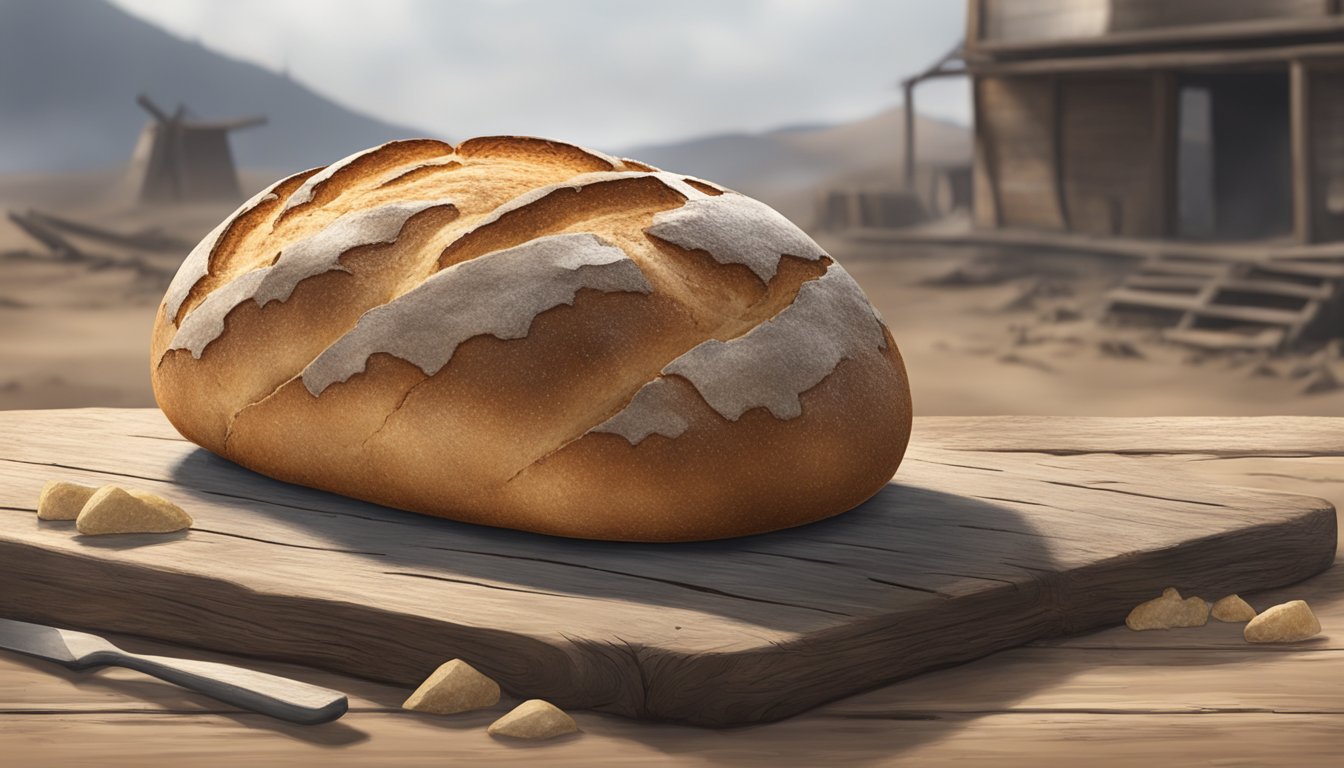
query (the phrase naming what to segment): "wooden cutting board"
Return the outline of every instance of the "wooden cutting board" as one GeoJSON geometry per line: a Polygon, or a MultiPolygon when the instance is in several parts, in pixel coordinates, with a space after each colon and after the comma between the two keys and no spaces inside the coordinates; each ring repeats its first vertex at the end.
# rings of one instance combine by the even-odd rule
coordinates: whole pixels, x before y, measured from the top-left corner
{"type": "Polygon", "coordinates": [[[1134,476],[1120,457],[1050,455],[1090,437],[1014,435],[1034,452],[980,452],[964,419],[952,449],[929,447],[918,433],[895,481],[859,510],[803,528],[729,541],[687,545],[639,545],[565,540],[436,520],[273,481],[226,462],[181,439],[156,410],[0,411],[0,615],[67,626],[134,633],[211,649],[293,661],[413,687],[445,659],[464,658],[518,696],[546,698],[562,706],[716,726],[771,720],[912,674],[1046,637],[1122,622],[1129,608],[1171,585],[1208,598],[1291,583],[1325,569],[1334,557],[1336,517],[1326,501],[1254,490],[1191,485],[1181,477],[1134,476]],[[37,522],[34,512],[40,486],[51,478],[98,484],[114,482],[157,492],[183,505],[196,519],[191,531],[168,536],[81,537],[70,523],[37,522]]]}

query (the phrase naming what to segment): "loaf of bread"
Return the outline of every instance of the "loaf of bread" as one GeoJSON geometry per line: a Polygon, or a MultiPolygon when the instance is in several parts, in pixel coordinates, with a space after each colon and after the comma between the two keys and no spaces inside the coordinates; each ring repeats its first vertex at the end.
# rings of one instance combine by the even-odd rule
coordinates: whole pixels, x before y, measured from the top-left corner
{"type": "Polygon", "coordinates": [[[892,477],[904,452],[910,429],[909,389],[895,341],[854,280],[809,237],[769,206],[714,184],[566,144],[525,137],[487,137],[452,145],[432,140],[395,141],[281,180],[241,206],[190,252],[164,297],[155,322],[151,367],[156,401],[180,433],[201,446],[264,475],[424,514],[569,537],[647,541],[703,540],[770,531],[833,516],[864,502],[892,477]]]}

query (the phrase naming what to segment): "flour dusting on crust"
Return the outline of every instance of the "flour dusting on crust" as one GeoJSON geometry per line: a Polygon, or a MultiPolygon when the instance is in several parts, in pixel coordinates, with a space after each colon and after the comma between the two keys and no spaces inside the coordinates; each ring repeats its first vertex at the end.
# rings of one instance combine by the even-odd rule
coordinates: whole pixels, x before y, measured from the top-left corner
{"type": "Polygon", "coordinates": [[[223,333],[225,317],[238,305],[251,298],[261,307],[271,301],[286,301],[300,281],[330,271],[350,271],[339,263],[341,256],[352,248],[394,242],[409,219],[430,208],[452,206],[448,200],[422,200],[394,203],[367,210],[351,212],[336,219],[318,233],[285,247],[273,265],[248,271],[212,292],[183,321],[173,338],[170,349],[187,349],[198,359],[206,347],[223,333]]]}
{"type": "Polygon", "coordinates": [[[688,429],[690,422],[683,412],[685,408],[684,397],[665,377],[659,376],[641,387],[624,409],[589,431],[620,434],[635,446],[653,433],[670,438],[677,438],[688,429]]]}
{"type": "Polygon", "coordinates": [[[622,250],[590,232],[545,236],[515,247],[494,252],[441,270],[407,293],[362,315],[356,326],[322,352],[301,375],[307,390],[316,397],[332,384],[345,381],[365,369],[369,356],[380,352],[406,360],[431,377],[448,363],[460,343],[472,337],[489,334],[501,339],[525,338],[536,315],[562,304],[572,304],[579,289],[587,288],[607,292],[650,293],[653,289],[635,262],[622,250]]]}
{"type": "Polygon", "coordinates": [[[164,300],[166,317],[172,323],[193,287],[208,274],[210,259],[220,240],[237,219],[263,203],[278,199],[275,190],[296,177],[313,171],[309,170],[279,180],[245,202],[201,240],[183,261],[168,288],[164,300]]]}
{"type": "MultiPolygon", "coordinates": [[[[765,284],[775,276],[782,254],[814,261],[827,254],[820,246],[784,216],[763,203],[737,193],[729,193],[713,196],[698,193],[682,207],[657,213],[647,233],[686,249],[707,251],[718,263],[744,264],[765,284]]],[[[680,187],[691,188],[684,181],[680,187]]]]}
{"type": "MultiPolygon", "coordinates": [[[[746,334],[728,341],[706,340],[664,366],[662,375],[678,375],[690,381],[708,405],[725,418],[735,422],[749,409],[765,406],[776,419],[793,419],[803,414],[799,396],[825,379],[842,360],[887,347],[883,328],[857,283],[837,264],[831,264],[823,277],[804,283],[793,303],[746,334]]],[[[685,403],[676,397],[642,395],[661,380],[647,383],[624,410],[590,431],[618,433],[635,445],[652,433],[669,435],[666,426],[686,422],[685,403]]]]}

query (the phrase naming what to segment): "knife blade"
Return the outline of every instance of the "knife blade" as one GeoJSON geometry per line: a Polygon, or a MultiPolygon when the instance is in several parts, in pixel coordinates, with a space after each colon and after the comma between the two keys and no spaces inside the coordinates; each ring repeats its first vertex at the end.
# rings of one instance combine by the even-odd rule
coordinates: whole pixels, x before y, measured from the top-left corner
{"type": "Polygon", "coordinates": [[[0,618],[0,648],[52,661],[74,670],[105,666],[119,666],[139,671],[242,708],[301,724],[318,724],[340,718],[348,709],[348,698],[340,692],[281,677],[221,663],[129,653],[97,635],[20,621],[0,618]]]}

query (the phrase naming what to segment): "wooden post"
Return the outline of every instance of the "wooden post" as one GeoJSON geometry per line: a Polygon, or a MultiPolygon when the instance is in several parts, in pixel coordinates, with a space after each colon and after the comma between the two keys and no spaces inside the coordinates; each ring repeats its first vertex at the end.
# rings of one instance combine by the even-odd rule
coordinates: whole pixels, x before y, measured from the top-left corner
{"type": "Polygon", "coordinates": [[[910,79],[903,82],[904,95],[904,178],[906,191],[914,193],[915,185],[915,130],[916,116],[914,100],[914,93],[916,80],[910,79]]]}
{"type": "Polygon", "coordinates": [[[1052,117],[1050,131],[1050,140],[1052,152],[1053,178],[1054,191],[1061,224],[1061,231],[1067,232],[1072,231],[1065,187],[1065,154],[1063,144],[1063,130],[1065,105],[1063,95],[1063,86],[1061,77],[1056,75],[1050,78],[1052,105],[1051,104],[1052,117]]]}
{"type": "MultiPolygon", "coordinates": [[[[999,184],[998,165],[990,123],[984,109],[984,100],[982,91],[984,83],[981,77],[972,77],[974,151],[973,166],[973,191],[978,183],[975,177],[982,178],[989,191],[989,202],[992,207],[992,221],[995,228],[1001,228],[1004,222],[999,184]]],[[[981,196],[973,192],[973,198],[976,202],[980,201],[981,196]]]]}
{"type": "Polygon", "coordinates": [[[1174,73],[1166,71],[1153,72],[1152,86],[1153,92],[1153,193],[1154,237],[1167,238],[1175,236],[1176,230],[1178,195],[1177,188],[1178,180],[1179,100],[1178,89],[1174,73]]]}
{"type": "Polygon", "coordinates": [[[983,34],[984,0],[969,0],[967,7],[967,23],[964,46],[968,49],[974,49],[979,42],[983,34]]]}
{"type": "Polygon", "coordinates": [[[1311,136],[1309,70],[1303,60],[1297,59],[1290,64],[1291,90],[1290,118],[1291,126],[1294,226],[1294,237],[1300,243],[1306,244],[1314,241],[1313,223],[1312,166],[1313,150],[1311,136]]]}

